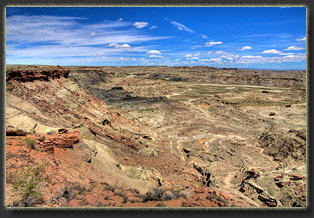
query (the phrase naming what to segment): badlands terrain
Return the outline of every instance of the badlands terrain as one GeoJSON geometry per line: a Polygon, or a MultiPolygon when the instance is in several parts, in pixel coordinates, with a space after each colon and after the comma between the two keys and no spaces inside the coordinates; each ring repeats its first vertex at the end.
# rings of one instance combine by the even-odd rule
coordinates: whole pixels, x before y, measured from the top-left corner
{"type": "Polygon", "coordinates": [[[73,67],[8,65],[6,72],[6,207],[13,207],[216,207],[307,207],[307,161],[306,142],[307,134],[306,71],[276,71],[229,69],[218,69],[210,67],[73,67]]]}

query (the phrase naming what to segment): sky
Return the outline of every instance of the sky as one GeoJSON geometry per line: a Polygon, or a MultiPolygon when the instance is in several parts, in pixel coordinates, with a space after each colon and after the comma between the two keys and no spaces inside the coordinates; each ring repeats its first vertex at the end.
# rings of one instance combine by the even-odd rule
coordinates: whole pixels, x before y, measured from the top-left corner
{"type": "Polygon", "coordinates": [[[306,70],[306,7],[301,7],[6,7],[6,64],[24,64],[74,66],[182,66],[208,66],[226,68],[284,69],[306,70]]]}

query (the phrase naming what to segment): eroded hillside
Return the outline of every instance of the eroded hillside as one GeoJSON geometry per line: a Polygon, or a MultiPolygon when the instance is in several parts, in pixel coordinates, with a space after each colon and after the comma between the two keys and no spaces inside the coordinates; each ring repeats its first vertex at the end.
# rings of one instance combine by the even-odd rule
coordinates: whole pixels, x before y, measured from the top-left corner
{"type": "Polygon", "coordinates": [[[7,193],[6,202],[8,206],[32,206],[153,207],[157,206],[178,207],[182,206],[199,207],[224,206],[251,207],[287,207],[306,206],[306,103],[305,72],[299,71],[278,72],[231,69],[218,69],[207,67],[74,67],[30,66],[8,66],[6,80],[6,131],[7,135],[6,158],[7,193]],[[17,179],[21,169],[36,165],[43,166],[44,181],[38,181],[45,196],[39,201],[34,203],[17,188],[17,179]]]}

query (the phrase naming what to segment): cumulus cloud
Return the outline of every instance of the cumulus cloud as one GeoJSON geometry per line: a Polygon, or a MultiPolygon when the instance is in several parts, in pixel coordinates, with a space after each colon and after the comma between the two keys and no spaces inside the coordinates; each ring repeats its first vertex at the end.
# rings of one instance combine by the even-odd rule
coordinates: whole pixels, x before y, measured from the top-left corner
{"type": "Polygon", "coordinates": [[[196,60],[200,58],[195,56],[193,57],[189,57],[186,59],[191,60],[196,60]]]}
{"type": "Polygon", "coordinates": [[[229,53],[225,54],[218,58],[224,58],[231,59],[229,58],[233,59],[236,59],[240,57],[239,55],[231,54],[232,53],[229,53]]]}
{"type": "Polygon", "coordinates": [[[192,55],[188,54],[189,55],[185,55],[185,57],[192,57],[192,55]]]}
{"type": "Polygon", "coordinates": [[[240,49],[238,49],[243,51],[244,50],[252,49],[252,47],[250,46],[245,46],[240,49]]]}
{"type": "Polygon", "coordinates": [[[136,28],[143,28],[147,26],[149,24],[146,22],[136,22],[132,25],[136,28]]]}
{"type": "Polygon", "coordinates": [[[222,61],[222,59],[218,58],[210,58],[209,61],[222,61]]]}
{"type": "Polygon", "coordinates": [[[293,53],[285,53],[281,52],[283,53],[277,54],[280,55],[293,55],[293,53]]]}
{"type": "Polygon", "coordinates": [[[223,60],[220,58],[211,58],[209,59],[201,59],[198,61],[209,61],[220,62],[223,60]]]}
{"type": "Polygon", "coordinates": [[[130,61],[128,60],[132,61],[136,61],[136,58],[132,58],[126,57],[128,58],[122,57],[121,56],[120,60],[126,61],[130,61]]]}
{"type": "Polygon", "coordinates": [[[255,58],[262,58],[262,56],[253,56],[249,55],[247,56],[241,56],[241,58],[252,58],[250,59],[255,58]]]}
{"type": "Polygon", "coordinates": [[[299,62],[304,61],[306,60],[306,56],[305,53],[299,53],[297,54],[284,56],[268,57],[250,58],[242,58],[238,59],[237,63],[242,64],[260,64],[275,63],[294,62],[299,62]]]}
{"type": "Polygon", "coordinates": [[[202,38],[207,39],[208,37],[206,35],[202,35],[202,38]]]}
{"type": "Polygon", "coordinates": [[[265,50],[261,53],[266,54],[278,54],[282,52],[275,49],[271,49],[269,50],[265,50]]]}
{"type": "Polygon", "coordinates": [[[286,49],[283,50],[302,50],[306,49],[303,47],[291,46],[286,49]]]}
{"type": "Polygon", "coordinates": [[[154,29],[158,27],[154,25],[149,28],[150,29],[154,29]]]}
{"type": "Polygon", "coordinates": [[[163,57],[161,55],[149,55],[150,59],[151,58],[163,57]]]}
{"type": "Polygon", "coordinates": [[[146,53],[149,55],[159,55],[162,53],[160,51],[156,50],[151,50],[146,53]]]}
{"type": "Polygon", "coordinates": [[[304,38],[299,38],[295,40],[297,41],[306,41],[306,37],[302,37],[304,38]]]}
{"type": "Polygon", "coordinates": [[[115,43],[111,43],[110,42],[109,47],[120,48],[130,48],[131,46],[127,44],[119,44],[115,43]]]}
{"type": "Polygon", "coordinates": [[[206,48],[207,47],[219,44],[223,44],[222,43],[221,41],[214,42],[216,41],[209,41],[205,43],[206,48]]]}

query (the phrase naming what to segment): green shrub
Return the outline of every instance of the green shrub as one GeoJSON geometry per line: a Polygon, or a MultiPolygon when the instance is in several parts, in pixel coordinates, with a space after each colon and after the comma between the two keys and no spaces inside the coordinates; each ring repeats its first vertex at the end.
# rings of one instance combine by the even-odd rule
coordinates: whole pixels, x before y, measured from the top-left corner
{"type": "Polygon", "coordinates": [[[13,190],[22,196],[20,202],[22,206],[26,206],[26,207],[35,205],[43,202],[43,195],[42,190],[45,179],[44,175],[46,164],[41,164],[43,165],[30,166],[17,170],[15,173],[13,181],[13,190]]]}
{"type": "Polygon", "coordinates": [[[27,148],[28,146],[29,150],[34,149],[34,146],[36,143],[35,139],[31,138],[26,138],[25,141],[27,144],[27,148]]]}
{"type": "Polygon", "coordinates": [[[128,190],[133,192],[137,194],[140,194],[139,190],[135,188],[131,189],[133,188],[129,189],[128,190]]]}
{"type": "Polygon", "coordinates": [[[214,194],[210,194],[206,196],[206,199],[211,200],[211,199],[215,199],[223,203],[226,203],[226,200],[220,196],[218,196],[214,194]]]}
{"type": "Polygon", "coordinates": [[[115,188],[109,185],[108,185],[104,187],[104,190],[108,190],[114,192],[115,190],[115,188]]]}
{"type": "Polygon", "coordinates": [[[74,189],[78,191],[78,194],[83,195],[87,192],[87,189],[83,186],[82,186],[79,184],[78,184],[74,186],[74,189]]]}
{"type": "Polygon", "coordinates": [[[161,201],[164,193],[165,193],[165,190],[162,188],[153,188],[153,190],[151,191],[146,192],[144,196],[143,197],[143,202],[152,201],[161,201]]]}
{"type": "Polygon", "coordinates": [[[126,195],[120,191],[119,192],[115,192],[114,195],[114,196],[118,196],[125,197],[126,195]]]}
{"type": "Polygon", "coordinates": [[[123,203],[126,203],[128,200],[128,196],[124,195],[123,198],[123,203]]]}
{"type": "Polygon", "coordinates": [[[186,193],[182,192],[181,191],[181,190],[173,188],[171,188],[170,192],[172,193],[175,199],[177,199],[181,197],[184,198],[186,198],[186,193]]]}
{"type": "Polygon", "coordinates": [[[139,203],[140,201],[136,199],[131,199],[130,202],[133,203],[139,203]]]}
{"type": "Polygon", "coordinates": [[[67,184],[64,188],[61,189],[61,197],[65,198],[68,201],[66,202],[70,202],[72,199],[76,198],[76,193],[72,190],[77,188],[75,187],[79,187],[78,186],[77,184],[73,189],[73,185],[71,185],[67,184]]]}
{"type": "Polygon", "coordinates": [[[45,140],[45,136],[41,136],[43,137],[38,138],[38,141],[43,142],[45,140]]]}

